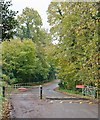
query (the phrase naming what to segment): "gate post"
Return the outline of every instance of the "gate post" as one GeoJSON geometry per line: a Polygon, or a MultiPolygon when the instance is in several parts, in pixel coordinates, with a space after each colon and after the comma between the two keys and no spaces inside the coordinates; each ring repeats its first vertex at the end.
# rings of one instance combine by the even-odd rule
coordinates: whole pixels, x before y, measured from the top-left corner
{"type": "Polygon", "coordinates": [[[40,99],[42,99],[42,86],[40,84],[40,93],[39,91],[40,95],[40,99]]]}
{"type": "Polygon", "coordinates": [[[2,94],[4,98],[5,96],[5,86],[3,86],[2,89],[2,94]]]}

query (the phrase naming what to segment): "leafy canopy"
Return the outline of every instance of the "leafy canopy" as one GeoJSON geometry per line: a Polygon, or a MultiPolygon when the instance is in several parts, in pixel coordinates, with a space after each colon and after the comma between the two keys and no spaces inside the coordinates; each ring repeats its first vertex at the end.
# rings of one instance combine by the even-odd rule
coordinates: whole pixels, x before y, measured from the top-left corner
{"type": "Polygon", "coordinates": [[[51,26],[51,33],[53,37],[54,38],[60,42],[56,45],[55,44],[56,49],[53,54],[54,60],[58,70],[58,76],[62,81],[66,83],[65,86],[68,88],[75,88],[75,85],[78,84],[90,84],[94,85],[96,82],[98,78],[98,52],[98,46],[97,48],[98,42],[98,27],[99,19],[98,12],[99,14],[98,7],[98,3],[77,3],[79,2],[74,3],[60,2],[51,2],[48,9],[48,20],[51,26]]]}
{"type": "Polygon", "coordinates": [[[35,82],[40,81],[47,80],[49,68],[49,65],[46,60],[45,56],[41,55],[41,59],[40,56],[38,54],[36,46],[36,44],[31,41],[33,40],[25,40],[22,42],[18,39],[15,40],[5,41],[2,43],[3,49],[2,53],[3,65],[3,76],[5,81],[9,83],[22,82],[35,82]],[[6,77],[7,75],[7,79],[6,77]]]}
{"type": "Polygon", "coordinates": [[[23,9],[22,13],[20,16],[19,14],[17,18],[18,24],[18,26],[16,32],[17,30],[17,34],[16,35],[22,39],[27,38],[31,39],[36,40],[36,39],[38,32],[38,30],[39,32],[42,25],[42,21],[40,16],[37,11],[32,8],[25,7],[27,8],[23,9]]]}
{"type": "Polygon", "coordinates": [[[15,33],[15,29],[17,25],[17,19],[16,21],[15,17],[18,12],[16,12],[10,9],[9,7],[12,6],[11,1],[7,1],[3,0],[0,2],[1,12],[1,14],[2,18],[1,16],[2,22],[2,41],[5,41],[3,40],[13,38],[13,36],[15,33]]]}

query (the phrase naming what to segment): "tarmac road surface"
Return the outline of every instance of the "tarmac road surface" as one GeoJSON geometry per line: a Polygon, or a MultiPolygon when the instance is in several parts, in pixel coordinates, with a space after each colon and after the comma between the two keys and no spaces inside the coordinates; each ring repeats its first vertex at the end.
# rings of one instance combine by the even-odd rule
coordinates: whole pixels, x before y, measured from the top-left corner
{"type": "Polygon", "coordinates": [[[84,100],[80,98],[76,98],[72,96],[67,95],[54,91],[53,89],[57,87],[59,81],[57,80],[53,82],[53,83],[46,86],[43,86],[43,100],[39,99],[39,90],[38,86],[36,89],[36,87],[28,91],[24,92],[13,93],[10,97],[10,102],[12,106],[12,109],[10,114],[11,118],[98,118],[98,104],[92,103],[94,104],[89,104],[89,102],[88,100],[84,100]]]}

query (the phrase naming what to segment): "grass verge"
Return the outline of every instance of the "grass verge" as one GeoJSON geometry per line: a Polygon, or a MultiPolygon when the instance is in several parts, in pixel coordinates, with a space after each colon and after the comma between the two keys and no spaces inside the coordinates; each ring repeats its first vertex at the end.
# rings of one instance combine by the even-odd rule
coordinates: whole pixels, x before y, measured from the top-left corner
{"type": "Polygon", "coordinates": [[[92,96],[84,96],[82,93],[82,92],[72,90],[62,89],[58,87],[53,90],[56,91],[70,96],[81,98],[85,98],[91,100],[91,101],[96,103],[100,103],[100,100],[96,98],[90,97],[92,96]]]}

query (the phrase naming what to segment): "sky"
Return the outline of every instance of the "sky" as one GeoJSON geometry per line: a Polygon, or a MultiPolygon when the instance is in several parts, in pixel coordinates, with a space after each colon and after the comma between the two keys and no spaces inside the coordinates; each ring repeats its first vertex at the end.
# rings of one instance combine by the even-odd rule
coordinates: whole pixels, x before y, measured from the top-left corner
{"type": "Polygon", "coordinates": [[[46,12],[50,3],[52,0],[12,0],[12,4],[13,4],[11,8],[11,9],[15,11],[19,11],[18,15],[19,14],[21,14],[23,9],[26,7],[34,8],[34,10],[37,10],[40,15],[42,19],[43,25],[44,28],[49,29],[49,24],[47,22],[47,13],[46,12]]]}

